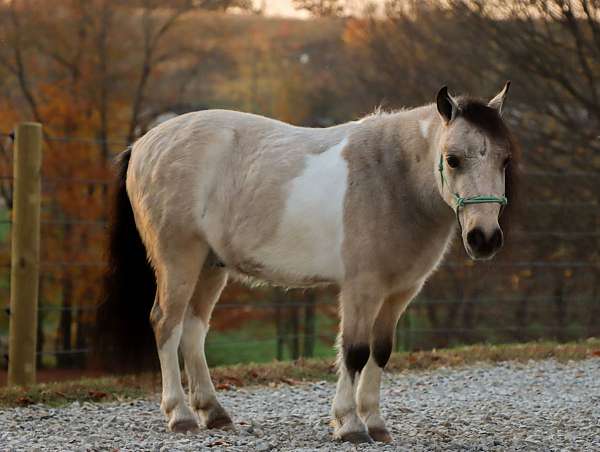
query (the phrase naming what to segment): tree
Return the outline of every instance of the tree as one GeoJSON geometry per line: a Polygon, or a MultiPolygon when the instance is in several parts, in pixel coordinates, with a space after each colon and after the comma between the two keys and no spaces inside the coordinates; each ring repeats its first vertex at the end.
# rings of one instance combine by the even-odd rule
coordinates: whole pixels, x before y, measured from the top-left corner
{"type": "Polygon", "coordinates": [[[345,9],[344,2],[341,0],[293,0],[294,7],[298,10],[303,10],[309,12],[312,16],[319,17],[336,17],[344,15],[345,9]]]}
{"type": "MultiPolygon", "coordinates": [[[[600,8],[595,1],[470,0],[409,2],[393,0],[386,3],[386,17],[372,16],[350,20],[346,26],[345,41],[354,56],[351,60],[363,94],[372,103],[384,102],[388,106],[416,105],[433,101],[433,95],[442,85],[449,85],[458,95],[462,92],[493,95],[508,78],[513,81],[505,116],[525,149],[523,167],[526,171],[522,187],[527,208],[520,213],[518,225],[507,238],[514,246],[509,257],[505,252],[498,257],[507,277],[489,285],[480,293],[473,277],[484,272],[489,279],[490,266],[478,264],[476,268],[443,267],[424,291],[423,298],[438,299],[445,294],[456,293],[453,282],[467,280],[471,294],[463,293],[456,304],[437,303],[427,309],[430,322],[440,325],[452,325],[460,319],[459,329],[473,323],[480,306],[472,303],[482,292],[492,299],[485,311],[494,312],[497,322],[506,322],[507,328],[514,328],[514,319],[533,315],[561,331],[565,329],[564,312],[577,309],[578,325],[588,324],[586,313],[594,304],[568,304],[565,300],[566,286],[578,291],[580,298],[590,300],[590,293],[598,293],[598,209],[600,186],[598,149],[600,70],[599,60],[600,8]],[[573,261],[593,272],[593,278],[568,267],[573,261]],[[522,302],[503,303],[502,298],[529,300],[522,302]],[[553,304],[560,314],[551,315],[553,304]],[[512,316],[507,316],[507,306],[511,306],[512,316]]],[[[458,247],[448,260],[459,263],[464,259],[458,247]]]]}
{"type": "MultiPolygon", "coordinates": [[[[203,51],[195,52],[173,36],[183,19],[196,10],[207,8],[229,8],[243,3],[228,1],[173,1],[169,3],[147,0],[126,3],[109,0],[64,0],[53,2],[38,0],[14,0],[0,5],[0,38],[4,44],[0,49],[0,71],[2,75],[0,109],[0,130],[8,131],[17,120],[33,119],[43,124],[46,138],[43,175],[44,189],[42,234],[44,238],[42,252],[44,297],[41,307],[57,309],[58,315],[46,316],[58,323],[57,348],[66,352],[86,346],[86,325],[94,314],[90,305],[98,300],[103,270],[104,224],[106,217],[110,157],[134,140],[150,119],[142,114],[147,110],[160,110],[157,104],[164,100],[149,96],[158,81],[156,77],[166,65],[202,57],[203,51]]],[[[67,352],[58,356],[59,363],[67,367],[76,361],[67,352]]],[[[1,160],[3,174],[10,174],[10,160],[1,160]]],[[[2,187],[6,205],[10,208],[10,191],[2,187]]]]}

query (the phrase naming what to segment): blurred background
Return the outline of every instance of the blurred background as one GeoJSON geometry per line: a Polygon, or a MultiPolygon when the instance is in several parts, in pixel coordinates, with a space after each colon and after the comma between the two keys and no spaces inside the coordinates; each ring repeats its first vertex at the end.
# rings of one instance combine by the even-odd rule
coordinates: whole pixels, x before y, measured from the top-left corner
{"type": "MultiPolygon", "coordinates": [[[[6,368],[9,305],[13,127],[18,121],[33,120],[44,124],[42,252],[38,332],[38,368],[84,370],[90,358],[90,335],[105,268],[104,247],[112,157],[156,124],[184,112],[213,108],[234,109],[262,114],[298,125],[322,127],[356,119],[378,108],[393,109],[432,102],[438,89],[446,83],[454,94],[466,93],[490,99],[509,78],[513,83],[504,115],[523,148],[522,212],[508,236],[508,245],[492,263],[472,263],[457,239],[448,258],[399,322],[396,350],[418,350],[481,342],[498,343],[547,339],[566,341],[600,335],[600,2],[584,0],[429,1],[251,0],[17,0],[0,2],[0,304],[0,364],[6,368]]],[[[209,365],[294,359],[304,356],[332,356],[337,326],[336,292],[332,289],[284,291],[266,287],[252,290],[232,282],[225,291],[215,311],[206,346],[209,365]]]]}

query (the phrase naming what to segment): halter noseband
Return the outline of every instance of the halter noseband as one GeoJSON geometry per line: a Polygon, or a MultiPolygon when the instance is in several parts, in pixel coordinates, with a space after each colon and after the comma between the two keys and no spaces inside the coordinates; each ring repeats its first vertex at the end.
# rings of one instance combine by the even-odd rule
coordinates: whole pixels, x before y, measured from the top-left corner
{"type": "MultiPolygon", "coordinates": [[[[460,208],[470,204],[497,203],[501,205],[500,215],[504,208],[508,203],[506,196],[480,195],[469,197],[461,197],[458,193],[450,192],[454,196],[456,217],[460,229],[462,232],[462,226],[460,222],[459,213],[460,208]]],[[[444,175],[443,154],[440,154],[440,159],[438,169],[440,173],[441,179],[442,191],[445,185],[449,186],[444,175]]]]}

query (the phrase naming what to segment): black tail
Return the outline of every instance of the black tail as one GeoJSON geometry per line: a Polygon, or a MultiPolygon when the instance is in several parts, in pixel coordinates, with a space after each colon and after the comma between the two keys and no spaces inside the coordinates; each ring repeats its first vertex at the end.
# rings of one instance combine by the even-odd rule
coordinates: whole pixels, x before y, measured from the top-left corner
{"type": "Polygon", "coordinates": [[[154,336],[149,320],[149,316],[156,292],[156,281],[154,272],[147,258],[147,253],[136,226],[132,208],[126,189],[126,177],[131,154],[131,147],[119,156],[117,177],[109,225],[108,268],[104,283],[104,293],[97,312],[95,342],[94,346],[95,364],[105,370],[121,372],[137,372],[156,368],[158,363],[154,336]]]}

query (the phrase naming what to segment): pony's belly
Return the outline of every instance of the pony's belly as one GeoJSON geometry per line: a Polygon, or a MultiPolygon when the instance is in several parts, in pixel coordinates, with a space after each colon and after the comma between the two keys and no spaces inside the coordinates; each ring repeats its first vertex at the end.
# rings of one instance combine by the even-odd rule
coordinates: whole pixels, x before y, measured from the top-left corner
{"type": "Polygon", "coordinates": [[[337,281],[313,277],[303,277],[296,275],[282,274],[263,267],[262,268],[252,267],[248,268],[244,263],[240,265],[228,266],[229,274],[233,277],[251,286],[258,286],[265,285],[278,286],[286,288],[307,288],[331,285],[336,283],[337,281]]]}
{"type": "Polygon", "coordinates": [[[303,285],[305,281],[311,286],[313,281],[328,282],[340,281],[343,277],[343,263],[341,257],[341,247],[337,245],[341,241],[336,235],[326,234],[320,234],[314,230],[296,231],[288,231],[288,237],[281,235],[277,237],[270,243],[262,247],[254,253],[253,260],[256,265],[252,273],[257,273],[262,278],[289,285],[303,285]]]}

